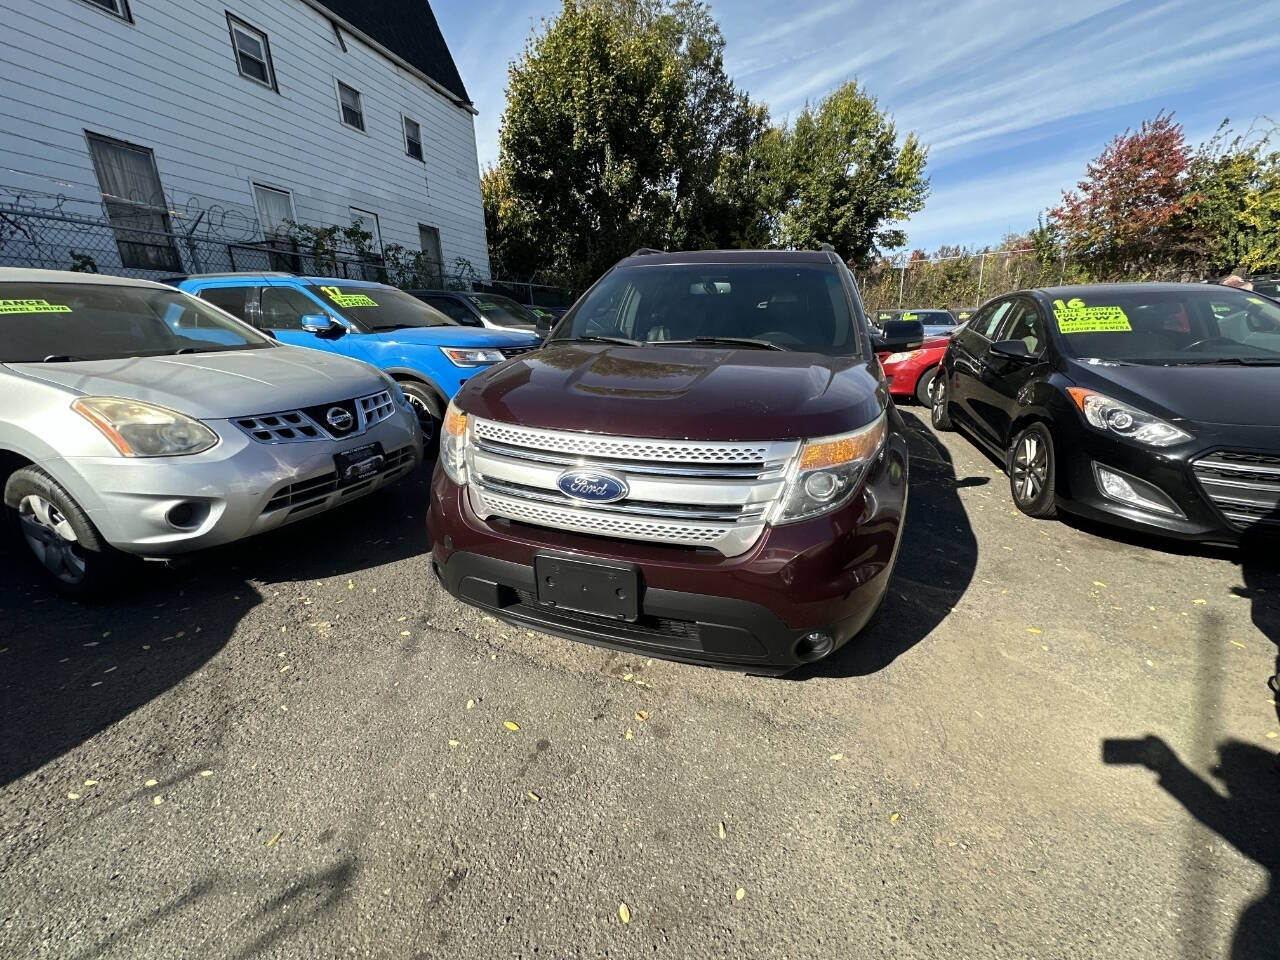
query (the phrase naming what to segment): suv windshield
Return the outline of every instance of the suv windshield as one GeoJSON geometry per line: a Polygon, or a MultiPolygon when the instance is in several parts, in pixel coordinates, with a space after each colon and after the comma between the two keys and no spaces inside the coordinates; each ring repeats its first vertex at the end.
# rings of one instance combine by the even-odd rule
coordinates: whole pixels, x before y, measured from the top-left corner
{"type": "Polygon", "coordinates": [[[1073,357],[1167,365],[1183,365],[1220,363],[1263,364],[1280,363],[1280,305],[1251,293],[1214,285],[1186,289],[1114,292],[1102,288],[1065,301],[1054,300],[1054,316],[1064,352],[1073,357]]]}
{"type": "Polygon", "coordinates": [[[0,282],[0,363],[94,360],[252,349],[275,346],[273,341],[213,307],[177,290],[133,286],[100,284],[0,282]]]}
{"type": "Polygon", "coordinates": [[[841,278],[834,265],[815,263],[699,264],[621,266],[612,271],[582,300],[561,325],[557,339],[616,337],[651,344],[703,346],[716,340],[757,341],[762,346],[832,355],[859,355],[861,345],[841,278]]]}
{"type": "Polygon", "coordinates": [[[524,306],[506,297],[486,294],[487,295],[468,295],[468,299],[490,321],[501,326],[530,328],[537,324],[537,316],[524,306]]]}
{"type": "Polygon", "coordinates": [[[372,332],[418,327],[450,326],[457,325],[449,317],[415,297],[389,285],[376,287],[335,284],[311,285],[308,289],[323,302],[331,305],[345,317],[372,332]]]}
{"type": "Polygon", "coordinates": [[[936,326],[951,326],[955,324],[955,319],[949,312],[941,310],[911,310],[903,312],[897,319],[904,321],[919,320],[923,325],[936,326]]]}

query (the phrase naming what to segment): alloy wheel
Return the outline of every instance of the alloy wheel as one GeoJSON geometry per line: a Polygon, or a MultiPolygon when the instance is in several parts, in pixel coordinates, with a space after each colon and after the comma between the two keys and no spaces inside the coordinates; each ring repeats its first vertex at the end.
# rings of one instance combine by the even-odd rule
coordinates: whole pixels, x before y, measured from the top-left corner
{"type": "Polygon", "coordinates": [[[1048,453],[1045,444],[1035,435],[1028,435],[1023,437],[1015,452],[1012,463],[1013,490],[1019,501],[1029,503],[1037,498],[1046,485],[1048,466],[1048,453]]]}
{"type": "Polygon", "coordinates": [[[931,416],[936,426],[945,412],[946,402],[946,385],[941,372],[934,379],[930,386],[931,408],[931,416]]]}
{"type": "Polygon", "coordinates": [[[39,495],[29,494],[21,500],[18,507],[18,517],[22,533],[33,553],[49,572],[63,582],[70,584],[79,584],[85,577],[86,565],[76,534],[69,521],[53,503],[39,495]]]}

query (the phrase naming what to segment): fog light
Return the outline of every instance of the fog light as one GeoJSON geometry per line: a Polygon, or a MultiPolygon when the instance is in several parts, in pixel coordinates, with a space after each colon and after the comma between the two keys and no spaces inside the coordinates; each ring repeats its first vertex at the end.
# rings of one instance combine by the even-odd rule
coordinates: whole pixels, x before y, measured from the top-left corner
{"type": "Polygon", "coordinates": [[[199,525],[203,511],[200,510],[200,504],[188,501],[179,503],[170,508],[166,514],[166,521],[172,526],[178,529],[190,529],[199,525]]]}
{"type": "Polygon", "coordinates": [[[832,651],[834,644],[833,638],[825,632],[815,631],[801,638],[796,644],[796,656],[803,661],[812,661],[820,659],[832,651]]]}
{"type": "Polygon", "coordinates": [[[1095,478],[1102,493],[1110,499],[1156,513],[1181,517],[1184,513],[1158,488],[1147,482],[1094,462],[1093,467],[1095,478]]]}
{"type": "Polygon", "coordinates": [[[836,492],[838,485],[838,479],[834,474],[826,472],[814,472],[804,479],[804,487],[807,494],[816,500],[823,501],[830,499],[836,492]]]}

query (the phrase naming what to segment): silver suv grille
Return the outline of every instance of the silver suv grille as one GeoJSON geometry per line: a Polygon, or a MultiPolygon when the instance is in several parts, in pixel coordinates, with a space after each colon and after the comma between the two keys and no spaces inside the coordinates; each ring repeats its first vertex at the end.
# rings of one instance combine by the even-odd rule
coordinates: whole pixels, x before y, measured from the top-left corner
{"type": "Polygon", "coordinates": [[[1247,528],[1255,525],[1280,526],[1280,456],[1228,451],[1221,451],[1198,459],[1191,465],[1202,489],[1222,514],[1236,527],[1247,528]]]}
{"type": "Polygon", "coordinates": [[[496,517],[568,531],[675,545],[710,548],[730,557],[749,551],[763,532],[769,511],[781,494],[787,471],[799,446],[798,440],[748,443],[674,441],[535,429],[473,418],[467,455],[472,507],[481,518],[496,517]],[[556,486],[562,472],[576,467],[605,470],[626,480],[630,491],[624,500],[598,505],[569,497],[556,486]]]}
{"type": "Polygon", "coordinates": [[[395,411],[395,401],[388,390],[329,405],[236,418],[232,421],[255,440],[265,443],[283,443],[332,439],[344,439],[361,434],[371,427],[391,417],[395,411]],[[348,412],[354,414],[352,427],[344,432],[335,431],[323,421],[322,411],[331,406],[349,408],[348,412]]]}

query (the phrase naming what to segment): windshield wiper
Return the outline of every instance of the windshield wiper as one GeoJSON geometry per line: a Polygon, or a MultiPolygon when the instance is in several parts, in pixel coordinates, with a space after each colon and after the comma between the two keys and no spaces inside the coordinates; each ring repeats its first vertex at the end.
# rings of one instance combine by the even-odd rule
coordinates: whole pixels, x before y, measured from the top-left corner
{"type": "Polygon", "coordinates": [[[370,328],[373,332],[390,331],[416,327],[419,325],[408,323],[390,323],[388,324],[375,325],[370,328]]]}
{"type": "Polygon", "coordinates": [[[1265,357],[1232,357],[1226,358],[1185,359],[1166,362],[1165,366],[1204,365],[1230,365],[1253,366],[1273,366],[1280,365],[1280,357],[1271,358],[1265,357]]]}
{"type": "Polygon", "coordinates": [[[700,336],[689,339],[679,340],[651,341],[657,345],[719,344],[747,347],[780,351],[785,351],[786,348],[775,343],[760,339],[741,337],[715,336],[700,336]]]}
{"type": "Polygon", "coordinates": [[[582,336],[557,338],[547,342],[551,343],[566,342],[601,342],[618,344],[630,346],[642,346],[641,342],[634,340],[620,337],[601,335],[586,335],[582,336]]]}

